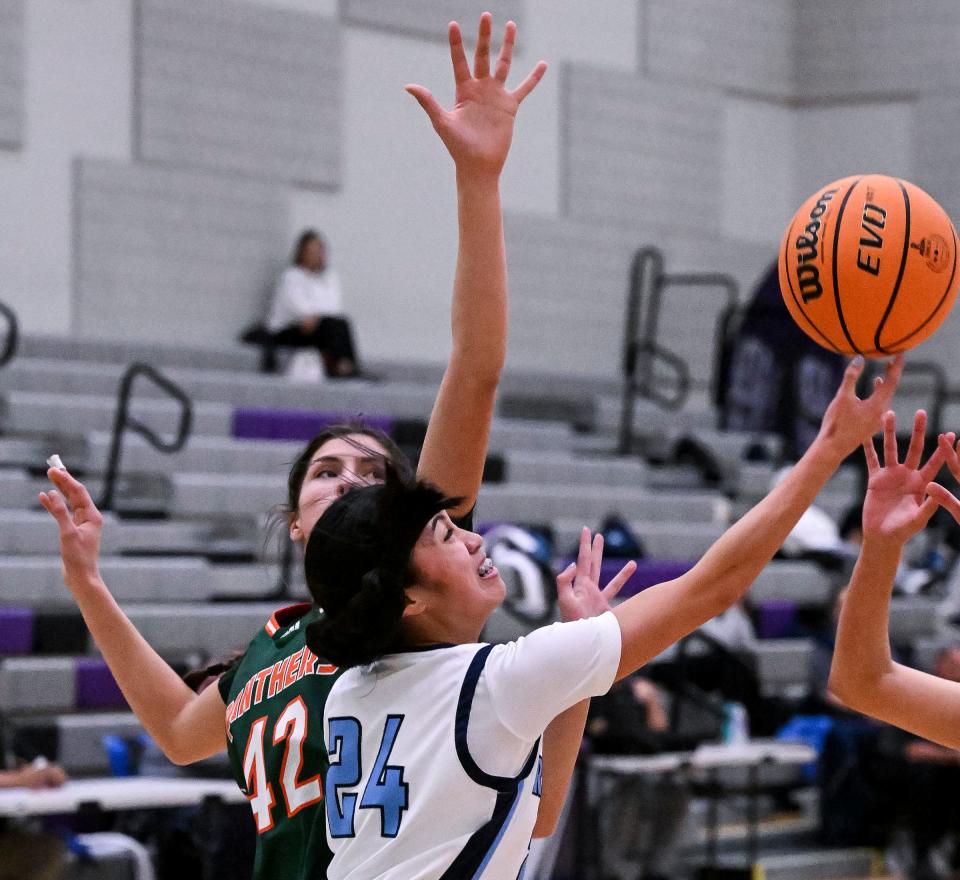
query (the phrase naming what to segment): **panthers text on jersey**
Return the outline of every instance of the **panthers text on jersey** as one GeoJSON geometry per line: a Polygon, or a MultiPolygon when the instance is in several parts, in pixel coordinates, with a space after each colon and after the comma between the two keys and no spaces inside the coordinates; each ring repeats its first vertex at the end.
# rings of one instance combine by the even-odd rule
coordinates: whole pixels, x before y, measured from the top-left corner
{"type": "Polygon", "coordinates": [[[308,603],[279,610],[251,642],[240,662],[223,674],[218,684],[226,707],[228,754],[235,778],[249,798],[258,834],[253,880],[323,880],[331,855],[326,841],[323,802],[323,781],[327,766],[327,752],[322,732],[323,708],[329,692],[340,671],[317,658],[304,643],[307,625],[320,617],[320,612],[308,603]]]}

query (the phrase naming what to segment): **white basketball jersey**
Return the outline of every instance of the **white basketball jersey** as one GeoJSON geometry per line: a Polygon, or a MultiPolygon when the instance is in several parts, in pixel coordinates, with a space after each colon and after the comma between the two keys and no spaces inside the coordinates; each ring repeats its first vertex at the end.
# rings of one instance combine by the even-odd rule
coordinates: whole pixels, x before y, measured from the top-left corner
{"type": "Polygon", "coordinates": [[[335,857],[327,873],[330,880],[510,880],[521,877],[537,815],[540,795],[540,733],[553,716],[587,696],[607,690],[619,661],[619,629],[611,614],[604,625],[561,624],[539,632],[555,631],[555,638],[534,638],[497,646],[475,644],[434,647],[389,655],[372,666],[348,670],[333,687],[326,703],[324,725],[330,762],[325,789],[328,840],[335,857]],[[571,670],[554,670],[566,679],[561,686],[544,687],[546,706],[517,692],[516,670],[535,669],[537,679],[551,666],[540,646],[570,659],[571,670]],[[512,699],[535,707],[520,723],[503,724],[502,717],[513,718],[513,708],[501,712],[496,705],[512,699]],[[495,677],[508,697],[497,695],[495,677]],[[584,650],[569,650],[574,641],[584,650]],[[588,667],[599,660],[600,670],[588,667]],[[547,659],[547,666],[532,662],[547,659]]]}

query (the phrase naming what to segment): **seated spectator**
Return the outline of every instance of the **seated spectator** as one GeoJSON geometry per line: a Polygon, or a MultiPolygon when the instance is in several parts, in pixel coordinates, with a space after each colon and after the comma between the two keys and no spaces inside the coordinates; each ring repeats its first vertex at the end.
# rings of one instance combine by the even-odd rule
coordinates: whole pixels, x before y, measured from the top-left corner
{"type": "Polygon", "coordinates": [[[342,294],[338,274],[328,264],[325,241],[315,230],[306,230],[301,234],[294,252],[293,263],[284,272],[276,288],[267,324],[269,335],[264,354],[264,369],[269,372],[276,372],[275,348],[280,346],[316,350],[328,378],[358,377],[359,371],[349,320],[342,314],[342,294]]]}
{"type": "MultiPolygon", "coordinates": [[[[675,876],[677,859],[689,806],[690,794],[686,782],[671,775],[621,776],[610,782],[611,791],[601,793],[600,830],[607,866],[615,870],[617,876],[639,877],[643,880],[662,880],[675,876]]],[[[587,730],[594,752],[602,754],[649,754],[668,750],[672,743],[667,712],[662,694],[652,682],[635,674],[619,682],[605,695],[592,700],[587,730]]]]}
{"type": "MultiPolygon", "coordinates": [[[[55,880],[63,875],[64,864],[64,846],[60,838],[52,834],[0,821],[0,880],[55,880]]],[[[58,787],[66,781],[66,775],[62,769],[41,759],[14,769],[0,771],[0,789],[22,787],[37,789],[58,787]]]]}

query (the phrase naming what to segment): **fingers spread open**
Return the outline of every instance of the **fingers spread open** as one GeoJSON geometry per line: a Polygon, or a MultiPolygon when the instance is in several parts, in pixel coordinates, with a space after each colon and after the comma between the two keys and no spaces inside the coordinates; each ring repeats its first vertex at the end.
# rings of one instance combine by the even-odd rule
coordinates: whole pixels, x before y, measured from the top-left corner
{"type": "Polygon", "coordinates": [[[954,478],[960,480],[960,458],[954,445],[955,440],[955,436],[953,432],[949,432],[938,437],[938,449],[942,451],[944,455],[944,459],[954,478]]]}
{"type": "Polygon", "coordinates": [[[913,519],[914,525],[918,530],[924,528],[935,513],[939,505],[938,499],[931,494],[927,496],[918,508],[913,519]]]}
{"type": "Polygon", "coordinates": [[[884,466],[890,467],[898,463],[898,454],[896,436],[896,417],[893,411],[889,410],[884,413],[882,420],[883,428],[884,456],[884,466]]]}
{"type": "Polygon", "coordinates": [[[928,482],[934,479],[944,463],[945,457],[945,452],[938,444],[938,447],[931,455],[927,461],[919,470],[919,474],[924,480],[928,482]]]}
{"type": "Polygon", "coordinates": [[[864,369],[865,363],[863,357],[858,355],[850,361],[845,369],[841,385],[843,391],[851,395],[855,393],[857,382],[864,369]]]}
{"type": "Polygon", "coordinates": [[[874,393],[878,404],[883,407],[888,407],[893,397],[902,375],[904,364],[904,355],[900,353],[886,365],[884,376],[874,393]]]}
{"type": "Polygon", "coordinates": [[[84,509],[96,512],[96,507],[86,487],[66,470],[58,468],[50,468],[47,472],[47,476],[54,485],[64,496],[73,510],[84,509]]]}
{"type": "Polygon", "coordinates": [[[479,25],[478,38],[474,60],[474,76],[479,79],[488,77],[490,73],[490,54],[492,23],[492,15],[486,12],[481,15],[479,25]]]}
{"type": "Polygon", "coordinates": [[[867,465],[868,473],[872,473],[880,469],[880,464],[872,436],[863,442],[863,447],[867,465]]]}
{"type": "Polygon", "coordinates": [[[556,578],[558,597],[562,598],[569,597],[572,593],[572,586],[574,578],[576,574],[576,563],[570,563],[556,578]]]}
{"type": "Polygon", "coordinates": [[[522,102],[533,90],[543,77],[547,69],[547,65],[545,61],[540,61],[522,83],[512,93],[518,103],[522,102]]]}
{"type": "Polygon", "coordinates": [[[904,461],[905,466],[912,470],[917,469],[920,463],[924,449],[927,418],[925,411],[920,409],[915,414],[910,443],[904,461]]]}
{"type": "Polygon", "coordinates": [[[449,44],[455,82],[458,84],[469,80],[471,76],[469,65],[465,54],[462,33],[456,21],[449,23],[448,31],[449,44]]]}
{"type": "Polygon", "coordinates": [[[443,114],[443,109],[433,96],[431,92],[424,87],[416,84],[408,84],[404,89],[416,99],[435,125],[443,114]]]}
{"type": "Polygon", "coordinates": [[[42,507],[50,513],[57,522],[62,533],[72,525],[70,512],[64,500],[62,495],[58,492],[53,491],[48,493],[44,492],[39,493],[38,498],[42,507]]]}
{"type": "Polygon", "coordinates": [[[604,597],[608,600],[615,598],[622,588],[629,580],[637,569],[637,563],[631,560],[625,564],[618,574],[607,584],[601,592],[604,597]]]}
{"type": "Polygon", "coordinates": [[[598,583],[601,570],[604,542],[602,533],[597,533],[593,539],[591,554],[591,562],[589,576],[593,583],[598,583]]]}
{"type": "Polygon", "coordinates": [[[960,501],[948,490],[936,482],[928,484],[926,488],[927,495],[936,501],[939,505],[945,509],[960,523],[960,501]]]}
{"type": "Polygon", "coordinates": [[[509,73],[511,65],[516,35],[516,24],[512,21],[508,21],[505,28],[503,41],[501,46],[495,71],[495,78],[502,83],[506,83],[509,73]]]}
{"type": "Polygon", "coordinates": [[[590,530],[585,525],[581,530],[580,540],[576,565],[576,574],[579,576],[588,577],[591,570],[591,564],[592,546],[590,530]]]}

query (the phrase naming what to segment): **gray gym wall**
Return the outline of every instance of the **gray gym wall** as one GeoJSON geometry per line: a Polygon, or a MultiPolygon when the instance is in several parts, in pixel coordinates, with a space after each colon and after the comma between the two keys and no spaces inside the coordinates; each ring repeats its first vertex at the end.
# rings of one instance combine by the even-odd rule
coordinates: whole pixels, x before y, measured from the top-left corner
{"type": "MultiPolygon", "coordinates": [[[[426,84],[446,104],[453,97],[444,24],[458,17],[469,35],[485,4],[495,13],[497,34],[507,14],[521,22],[513,83],[542,56],[552,67],[522,110],[503,184],[512,285],[510,364],[527,368],[608,376],[616,372],[630,253],[641,243],[663,246],[670,270],[721,269],[736,272],[745,294],[775,250],[787,218],[810,190],[855,170],[899,174],[927,188],[956,218],[960,216],[958,77],[955,60],[960,18],[951,0],[765,0],[502,0],[498,3],[348,0],[0,0],[0,297],[16,307],[27,331],[231,344],[239,327],[256,317],[299,229],[310,224],[326,232],[366,357],[441,361],[449,348],[448,307],[456,244],[453,167],[420,109],[402,88],[410,80],[426,84]]],[[[698,379],[706,379],[717,296],[699,293],[669,302],[662,322],[666,341],[692,358],[698,379]]],[[[960,324],[954,317],[926,350],[941,357],[955,349],[960,324]]]]}

